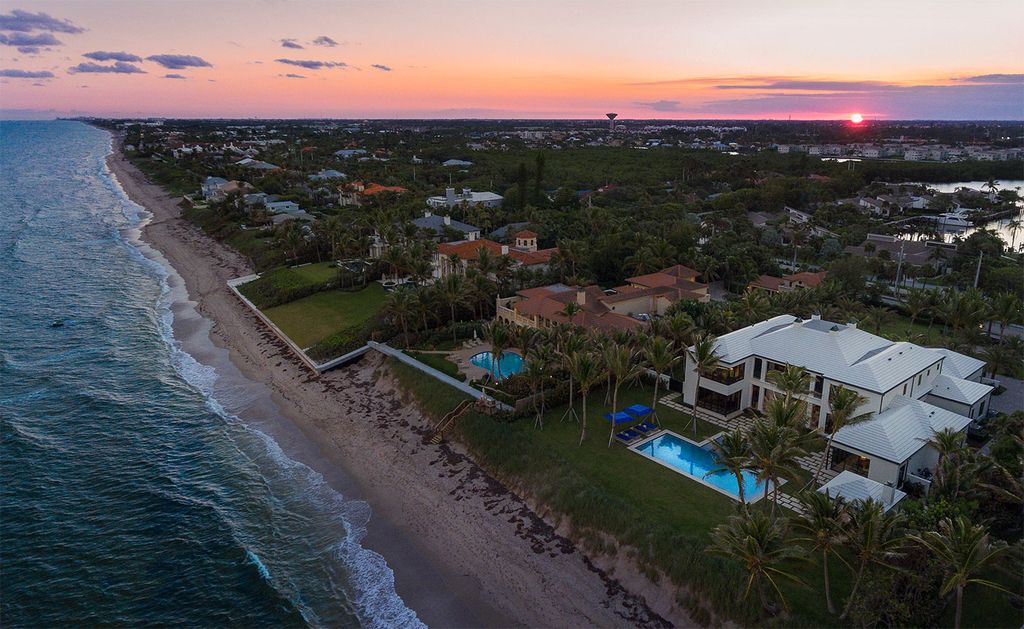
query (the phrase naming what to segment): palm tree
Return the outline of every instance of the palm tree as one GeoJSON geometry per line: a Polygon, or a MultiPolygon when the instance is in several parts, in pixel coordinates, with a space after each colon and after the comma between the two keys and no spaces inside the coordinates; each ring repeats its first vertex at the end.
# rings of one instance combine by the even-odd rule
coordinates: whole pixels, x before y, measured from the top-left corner
{"type": "Polygon", "coordinates": [[[989,178],[986,182],[981,188],[989,190],[990,199],[994,197],[998,191],[999,182],[993,178],[989,178]]]}
{"type": "Polygon", "coordinates": [[[608,372],[611,376],[613,389],[611,409],[612,418],[608,446],[612,445],[616,429],[614,418],[618,410],[618,394],[621,386],[636,379],[642,372],[642,368],[635,360],[635,354],[628,347],[613,343],[605,348],[604,359],[608,372]]]}
{"type": "Polygon", "coordinates": [[[886,513],[882,504],[870,499],[852,509],[845,528],[844,540],[857,564],[853,586],[841,617],[845,619],[852,607],[861,584],[865,570],[871,563],[882,563],[898,556],[898,551],[903,542],[903,516],[895,512],[886,513]]]}
{"type": "Polygon", "coordinates": [[[912,332],[913,327],[917,319],[921,317],[930,307],[930,301],[926,293],[917,289],[910,289],[906,296],[905,303],[910,319],[910,328],[907,333],[909,338],[912,332]]]}
{"type": "Polygon", "coordinates": [[[946,428],[935,433],[927,443],[938,453],[938,459],[936,465],[935,485],[939,486],[943,485],[945,464],[950,460],[955,460],[964,448],[964,434],[952,428],[946,428]]]}
{"type": "Polygon", "coordinates": [[[1016,364],[1012,357],[1004,345],[999,344],[986,347],[983,351],[983,355],[987,364],[986,368],[990,371],[992,379],[996,377],[997,373],[1004,372],[1012,365],[1016,364]]]}
{"type": "Polygon", "coordinates": [[[765,416],[768,421],[779,426],[787,426],[796,430],[800,428],[805,422],[807,412],[805,403],[800,400],[795,400],[787,401],[782,398],[777,398],[770,401],[765,408],[765,416]]]}
{"type": "Polygon", "coordinates": [[[798,478],[800,466],[797,458],[806,454],[805,450],[797,445],[800,441],[798,432],[789,426],[780,425],[767,421],[758,421],[750,432],[751,452],[750,464],[752,469],[756,470],[758,482],[764,483],[764,500],[768,498],[769,490],[772,490],[772,500],[771,515],[773,519],[776,513],[780,483],[783,478],[791,480],[798,478]]]}
{"type": "Polygon", "coordinates": [[[491,383],[495,381],[495,370],[497,367],[497,378],[501,379],[500,361],[505,350],[509,348],[511,343],[511,334],[509,328],[503,323],[496,320],[487,325],[485,329],[485,335],[490,339],[491,345],[491,352],[490,377],[491,383]]]}
{"type": "Polygon", "coordinates": [[[712,543],[707,552],[734,560],[742,564],[748,576],[743,596],[748,598],[752,589],[756,591],[762,608],[769,609],[766,586],[771,586],[782,605],[786,608],[786,602],[778,583],[781,578],[800,583],[799,577],[779,567],[784,563],[803,556],[803,551],[797,546],[787,543],[785,520],[773,520],[760,511],[746,514],[731,516],[727,522],[716,527],[711,534],[712,543]]]}
{"type": "Polygon", "coordinates": [[[643,348],[643,354],[647,362],[656,375],[655,379],[652,403],[651,407],[654,411],[652,417],[657,422],[658,418],[657,411],[658,391],[660,382],[663,374],[671,370],[674,365],[678,363],[681,357],[676,355],[674,351],[674,344],[660,336],[655,336],[650,338],[643,348]]]}
{"type": "Polygon", "coordinates": [[[929,531],[919,535],[911,535],[910,539],[922,545],[943,565],[946,576],[938,595],[945,596],[955,590],[956,594],[956,607],[954,629],[960,629],[961,623],[964,590],[968,584],[974,583],[982,586],[1009,592],[997,583],[974,576],[1001,558],[1008,548],[1005,542],[991,540],[987,531],[983,526],[973,524],[965,517],[959,516],[954,520],[946,518],[939,522],[938,531],[929,531]]]}
{"type": "Polygon", "coordinates": [[[1022,223],[1020,219],[1011,219],[1005,227],[1010,231],[1011,237],[1010,249],[1011,253],[1015,251],[1015,241],[1017,232],[1021,229],[1022,223]]]}
{"type": "Polygon", "coordinates": [[[786,364],[784,370],[774,370],[769,372],[766,379],[770,383],[774,385],[783,391],[786,404],[789,405],[795,394],[807,394],[811,378],[805,368],[788,364],[786,364]]]}
{"type": "Polygon", "coordinates": [[[385,314],[400,323],[403,332],[404,346],[409,348],[408,320],[416,315],[416,297],[413,290],[407,287],[401,287],[390,294],[385,304],[384,309],[385,314]]]}
{"type": "Polygon", "coordinates": [[[875,334],[879,336],[881,327],[890,321],[893,315],[889,309],[882,306],[872,306],[867,309],[866,319],[873,325],[875,334]]]}
{"type": "Polygon", "coordinates": [[[527,362],[523,373],[530,385],[532,396],[532,402],[535,412],[535,427],[543,428],[543,417],[538,405],[538,399],[540,396],[537,390],[541,387],[546,374],[545,368],[539,360],[531,360],[527,362]]]}
{"type": "Polygon", "coordinates": [[[835,434],[843,427],[861,422],[871,417],[871,413],[855,414],[858,409],[866,403],[867,399],[854,390],[840,386],[832,386],[829,396],[829,401],[831,420],[831,431],[819,465],[812,479],[812,483],[817,483],[831,450],[835,434]]]}
{"type": "Polygon", "coordinates": [[[575,388],[576,380],[572,368],[573,358],[584,349],[584,338],[574,330],[570,328],[564,331],[560,344],[559,351],[560,362],[562,368],[569,376],[569,393],[568,408],[561,418],[563,422],[568,416],[579,422],[579,417],[575,409],[575,388]]]}
{"type": "Polygon", "coordinates": [[[1021,300],[1015,295],[1009,292],[1005,292],[996,296],[992,303],[992,316],[1000,324],[1000,345],[1005,341],[1005,330],[1008,325],[1021,319],[1022,311],[1022,307],[1021,300]]]}
{"type": "Polygon", "coordinates": [[[822,562],[826,603],[829,613],[835,614],[836,610],[831,596],[829,565],[829,556],[834,553],[843,561],[837,551],[844,538],[844,523],[848,515],[847,504],[840,498],[834,499],[825,494],[815,491],[806,491],[800,496],[805,512],[794,521],[794,528],[806,535],[799,540],[810,543],[813,550],[820,550],[822,554],[822,562]]]}
{"type": "Polygon", "coordinates": [[[747,506],[744,494],[743,472],[750,469],[750,461],[751,449],[750,442],[741,430],[737,429],[723,434],[721,438],[712,441],[712,447],[715,454],[718,467],[708,472],[705,477],[723,471],[733,474],[738,484],[738,496],[741,508],[745,511],[747,506]]]}
{"type": "Polygon", "coordinates": [[[696,379],[693,407],[694,411],[692,420],[695,437],[697,433],[697,414],[699,406],[700,384],[703,375],[712,372],[719,366],[720,360],[716,350],[716,338],[709,334],[702,334],[695,338],[693,347],[689,350],[696,370],[696,379]]]}
{"type": "Polygon", "coordinates": [[[581,352],[574,355],[570,367],[570,372],[578,383],[582,400],[582,417],[580,439],[581,446],[586,436],[587,420],[587,402],[589,393],[592,387],[604,377],[603,371],[598,358],[594,353],[581,352]]]}
{"type": "Polygon", "coordinates": [[[458,274],[451,274],[446,276],[440,286],[440,293],[445,302],[449,305],[452,325],[453,342],[457,342],[457,333],[454,325],[456,306],[464,302],[466,289],[464,277],[458,274]]]}

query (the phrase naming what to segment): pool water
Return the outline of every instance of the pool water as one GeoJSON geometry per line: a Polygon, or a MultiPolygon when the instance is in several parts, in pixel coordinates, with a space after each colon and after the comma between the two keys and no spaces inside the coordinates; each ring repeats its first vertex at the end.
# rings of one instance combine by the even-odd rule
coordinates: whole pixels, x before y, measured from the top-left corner
{"type": "Polygon", "coordinates": [[[524,365],[524,360],[518,353],[507,351],[502,352],[500,359],[494,365],[494,358],[492,353],[488,351],[476,354],[469,359],[471,363],[486,370],[491,374],[493,366],[494,379],[498,380],[522,372],[524,365]]]}
{"type": "MultiPolygon", "coordinates": [[[[637,451],[667,465],[688,476],[739,499],[737,478],[730,472],[722,471],[707,474],[718,467],[717,458],[713,451],[703,448],[672,433],[667,432],[636,447],[637,451]]],[[[764,485],[757,481],[754,473],[746,471],[742,473],[743,481],[744,500],[748,502],[763,497],[764,485]]]]}

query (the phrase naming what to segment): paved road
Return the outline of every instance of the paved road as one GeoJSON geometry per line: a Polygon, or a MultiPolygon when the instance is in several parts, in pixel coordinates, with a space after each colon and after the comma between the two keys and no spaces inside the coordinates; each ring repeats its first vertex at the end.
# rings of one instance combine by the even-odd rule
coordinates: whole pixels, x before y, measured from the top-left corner
{"type": "Polygon", "coordinates": [[[997,378],[1006,389],[1004,393],[1000,395],[991,397],[991,401],[990,408],[996,412],[1005,413],[1010,413],[1017,410],[1024,410],[1024,381],[1015,379],[1002,375],[997,378]]]}

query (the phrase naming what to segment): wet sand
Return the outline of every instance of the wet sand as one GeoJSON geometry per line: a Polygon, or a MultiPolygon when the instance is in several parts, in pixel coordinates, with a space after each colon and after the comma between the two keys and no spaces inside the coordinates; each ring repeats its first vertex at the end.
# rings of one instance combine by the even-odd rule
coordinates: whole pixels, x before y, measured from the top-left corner
{"type": "MultiPolygon", "coordinates": [[[[120,155],[117,139],[108,165],[130,197],[153,215],[141,231],[141,239],[153,248],[143,252],[168,266],[174,298],[174,333],[186,351],[218,372],[218,398],[241,418],[273,437],[289,456],[319,471],[344,497],[368,501],[373,513],[363,545],[383,555],[395,575],[396,591],[427,625],[450,627],[501,626],[561,627],[693,625],[673,603],[671,594],[649,585],[658,595],[654,604],[671,623],[596,565],[517,496],[475,464],[457,445],[426,443],[431,424],[389,376],[380,356],[372,352],[352,366],[315,376],[230,293],[226,280],[253,272],[247,261],[235,251],[212,239],[180,217],[179,202],[154,185],[120,155]]],[[[638,580],[634,569],[620,566],[632,583],[638,580]]]]}

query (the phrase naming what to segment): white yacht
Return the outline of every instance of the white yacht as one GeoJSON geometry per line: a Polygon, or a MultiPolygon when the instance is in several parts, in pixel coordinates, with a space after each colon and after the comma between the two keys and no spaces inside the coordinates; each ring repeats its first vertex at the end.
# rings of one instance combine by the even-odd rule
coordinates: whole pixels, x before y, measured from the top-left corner
{"type": "Polygon", "coordinates": [[[954,228],[967,228],[973,225],[966,212],[962,211],[942,213],[932,216],[922,216],[923,219],[939,223],[940,226],[954,228]]]}

